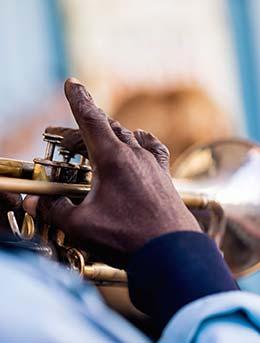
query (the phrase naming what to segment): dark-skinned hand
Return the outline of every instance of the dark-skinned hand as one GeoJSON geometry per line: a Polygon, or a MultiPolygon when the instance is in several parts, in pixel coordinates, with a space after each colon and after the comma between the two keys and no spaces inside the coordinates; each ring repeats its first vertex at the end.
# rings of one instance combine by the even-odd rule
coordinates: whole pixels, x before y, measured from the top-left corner
{"type": "Polygon", "coordinates": [[[78,242],[79,247],[93,250],[105,262],[118,267],[125,267],[130,256],[152,239],[167,233],[186,230],[201,232],[199,225],[180,198],[172,183],[168,168],[169,156],[167,148],[154,136],[141,130],[132,132],[122,127],[119,123],[109,119],[94,103],[93,99],[77,79],[68,79],[65,84],[65,93],[74,116],[79,126],[79,130],[73,130],[63,129],[64,140],[62,144],[75,151],[88,155],[93,170],[92,189],[80,205],[73,205],[69,199],[62,197],[57,198],[41,197],[38,202],[33,198],[28,198],[24,204],[25,209],[33,215],[37,205],[37,213],[47,222],[60,228],[74,240],[78,242]]]}

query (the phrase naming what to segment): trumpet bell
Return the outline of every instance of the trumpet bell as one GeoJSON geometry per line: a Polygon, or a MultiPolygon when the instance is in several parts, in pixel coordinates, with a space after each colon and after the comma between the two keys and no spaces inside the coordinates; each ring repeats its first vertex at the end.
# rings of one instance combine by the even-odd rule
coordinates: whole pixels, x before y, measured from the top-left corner
{"type": "Polygon", "coordinates": [[[215,201],[221,205],[225,213],[227,224],[221,247],[226,260],[235,276],[238,277],[248,273],[255,269],[255,266],[260,269],[260,224],[260,146],[244,140],[233,139],[214,142],[211,144],[198,146],[187,150],[183,155],[178,158],[172,167],[172,175],[178,191],[202,194],[215,201]]]}

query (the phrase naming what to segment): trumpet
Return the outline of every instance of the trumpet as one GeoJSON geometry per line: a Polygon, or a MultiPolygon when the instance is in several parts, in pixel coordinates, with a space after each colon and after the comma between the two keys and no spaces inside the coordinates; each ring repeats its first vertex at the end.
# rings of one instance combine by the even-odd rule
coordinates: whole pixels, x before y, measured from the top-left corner
{"type": "MultiPolygon", "coordinates": [[[[255,187],[259,181],[260,153],[259,146],[243,140],[220,141],[190,149],[181,156],[172,167],[173,182],[185,204],[193,213],[202,227],[216,242],[223,251],[235,276],[250,272],[260,264],[260,254],[257,248],[259,244],[256,239],[249,240],[252,231],[260,239],[260,220],[259,216],[260,188],[255,187]],[[249,245],[245,250],[246,259],[240,258],[241,252],[233,247],[230,241],[234,232],[239,236],[245,237],[249,245]]],[[[63,148],[61,144],[63,137],[51,134],[43,133],[46,144],[45,154],[43,158],[36,158],[31,162],[0,158],[0,191],[39,195],[57,195],[68,196],[75,202],[80,201],[87,195],[91,188],[91,170],[88,160],[82,156],[75,156],[69,151],[63,148]]],[[[88,251],[83,251],[71,246],[60,228],[54,228],[47,225],[37,225],[32,218],[26,212],[21,229],[19,227],[14,212],[10,211],[7,214],[12,234],[21,242],[25,243],[30,247],[37,248],[52,259],[55,254],[57,259],[73,270],[77,271],[81,276],[98,284],[107,285],[127,284],[126,272],[98,262],[94,262],[88,251]],[[40,237],[40,242],[36,241],[36,237],[40,237]]]]}
{"type": "MultiPolygon", "coordinates": [[[[260,189],[259,185],[260,167],[260,146],[246,140],[236,139],[229,139],[215,142],[190,148],[179,157],[172,167],[172,174],[176,188],[182,191],[188,191],[197,194],[206,194],[208,198],[220,205],[223,211],[225,218],[225,228],[221,237],[220,247],[228,264],[236,279],[253,273],[260,269],[260,189]]],[[[200,214],[197,218],[200,223],[205,222],[200,214]]]]}
{"type": "MultiPolygon", "coordinates": [[[[61,146],[62,136],[45,133],[43,135],[46,144],[45,154],[43,158],[35,158],[33,162],[2,158],[0,158],[0,192],[9,192],[36,195],[57,195],[69,197],[75,203],[81,202],[91,189],[91,169],[87,160],[82,156],[76,156],[61,146]]],[[[71,246],[67,238],[60,229],[51,227],[38,221],[36,224],[32,217],[26,212],[20,229],[14,211],[8,211],[7,216],[11,231],[14,237],[17,241],[5,242],[5,244],[15,245],[38,252],[52,259],[54,258],[66,265],[69,269],[77,271],[83,277],[102,285],[127,283],[127,279],[125,271],[117,269],[99,262],[93,262],[89,252],[80,250],[71,246]]]]}

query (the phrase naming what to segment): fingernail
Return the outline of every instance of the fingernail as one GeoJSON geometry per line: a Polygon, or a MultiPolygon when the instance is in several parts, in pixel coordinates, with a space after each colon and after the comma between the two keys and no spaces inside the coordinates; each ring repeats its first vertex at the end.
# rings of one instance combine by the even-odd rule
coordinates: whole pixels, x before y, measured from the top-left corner
{"type": "Polygon", "coordinates": [[[85,86],[76,78],[72,77],[68,79],[67,79],[65,83],[64,90],[65,88],[65,93],[69,101],[71,100],[72,94],[75,90],[78,94],[80,93],[84,94],[84,95],[90,102],[94,103],[93,99],[91,95],[86,89],[85,86]],[[75,86],[77,87],[74,87],[75,86]]]}
{"type": "Polygon", "coordinates": [[[77,79],[78,78],[72,77],[67,80],[67,81],[74,84],[78,84],[82,85],[82,83],[77,79]]]}
{"type": "MultiPolygon", "coordinates": [[[[81,89],[85,89],[84,85],[79,80],[74,77],[72,77],[68,78],[65,82],[64,86],[65,90],[65,94],[68,90],[69,93],[69,91],[74,89],[74,86],[80,86],[79,88],[81,89]]],[[[75,87],[77,88],[79,87],[75,87]]]]}
{"type": "Polygon", "coordinates": [[[65,81],[64,86],[64,90],[67,97],[69,99],[71,91],[73,91],[74,87],[74,86],[79,85],[77,86],[82,86],[82,85],[79,80],[73,77],[72,77],[70,78],[69,78],[65,81]]]}
{"type": "Polygon", "coordinates": [[[65,88],[65,92],[68,91],[69,91],[75,87],[73,86],[80,86],[84,88],[83,84],[76,78],[72,77],[70,78],[68,78],[65,82],[64,86],[65,88]]]}

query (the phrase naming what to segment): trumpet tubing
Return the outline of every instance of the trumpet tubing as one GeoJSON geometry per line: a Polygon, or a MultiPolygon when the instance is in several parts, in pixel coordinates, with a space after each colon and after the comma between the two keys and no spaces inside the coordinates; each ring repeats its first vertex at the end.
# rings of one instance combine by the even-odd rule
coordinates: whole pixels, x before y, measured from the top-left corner
{"type": "Polygon", "coordinates": [[[24,179],[4,177],[0,177],[0,191],[7,192],[27,194],[34,195],[56,195],[72,197],[74,196],[79,197],[83,197],[87,195],[90,190],[90,186],[82,184],[72,184],[53,182],[24,179]]]}

